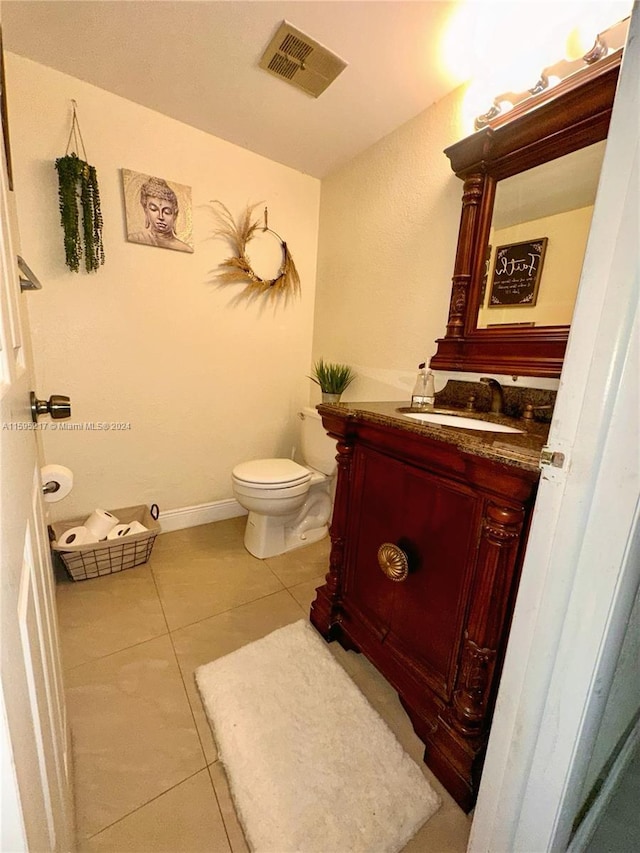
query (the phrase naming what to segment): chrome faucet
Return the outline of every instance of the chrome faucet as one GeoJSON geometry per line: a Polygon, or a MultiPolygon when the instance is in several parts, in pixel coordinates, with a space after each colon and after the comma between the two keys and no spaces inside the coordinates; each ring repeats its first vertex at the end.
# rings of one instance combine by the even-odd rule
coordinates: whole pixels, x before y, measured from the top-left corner
{"type": "Polygon", "coordinates": [[[481,377],[479,381],[488,385],[491,393],[491,404],[490,411],[493,413],[500,414],[503,412],[504,404],[504,395],[502,385],[496,380],[489,377],[481,377]]]}

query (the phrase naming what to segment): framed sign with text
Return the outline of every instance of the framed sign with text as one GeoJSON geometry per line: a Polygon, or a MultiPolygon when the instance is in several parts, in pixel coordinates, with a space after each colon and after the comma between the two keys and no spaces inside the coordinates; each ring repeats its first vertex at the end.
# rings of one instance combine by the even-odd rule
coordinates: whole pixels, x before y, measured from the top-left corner
{"type": "Polygon", "coordinates": [[[488,307],[524,307],[536,305],[541,275],[548,239],[544,237],[529,241],[505,245],[497,247],[488,307]]]}

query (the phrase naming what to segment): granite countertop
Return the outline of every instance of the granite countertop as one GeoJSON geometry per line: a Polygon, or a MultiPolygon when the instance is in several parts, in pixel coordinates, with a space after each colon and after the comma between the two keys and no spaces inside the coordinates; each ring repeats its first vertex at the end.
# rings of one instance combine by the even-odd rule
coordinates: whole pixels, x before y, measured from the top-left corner
{"type": "Polygon", "coordinates": [[[329,404],[321,404],[317,407],[320,414],[331,415],[393,427],[454,445],[462,451],[534,472],[538,471],[541,449],[546,443],[550,424],[536,421],[497,415],[487,412],[471,412],[451,406],[445,406],[436,399],[436,405],[430,411],[461,416],[514,427],[523,432],[510,433],[475,430],[419,421],[407,416],[406,412],[417,412],[401,402],[356,402],[329,404]]]}

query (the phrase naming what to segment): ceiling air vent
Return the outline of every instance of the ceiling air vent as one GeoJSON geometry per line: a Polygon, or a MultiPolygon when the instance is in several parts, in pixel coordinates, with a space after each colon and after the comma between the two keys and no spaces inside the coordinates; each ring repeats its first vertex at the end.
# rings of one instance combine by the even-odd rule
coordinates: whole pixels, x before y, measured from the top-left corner
{"type": "Polygon", "coordinates": [[[258,66],[313,96],[317,97],[331,84],[347,65],[345,61],[284,20],[265,51],[258,66]]]}

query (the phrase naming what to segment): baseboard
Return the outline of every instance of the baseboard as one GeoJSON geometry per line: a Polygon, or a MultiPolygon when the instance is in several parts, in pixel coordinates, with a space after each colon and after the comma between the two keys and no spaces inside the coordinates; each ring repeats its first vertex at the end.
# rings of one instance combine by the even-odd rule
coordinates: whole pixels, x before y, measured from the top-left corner
{"type": "Polygon", "coordinates": [[[165,511],[160,513],[159,521],[163,532],[170,532],[186,528],[246,515],[247,511],[234,499],[226,499],[211,503],[165,511]]]}
{"type": "Polygon", "coordinates": [[[606,807],[614,795],[623,774],[634,755],[640,743],[640,718],[636,718],[635,722],[610,766],[605,778],[586,814],[580,824],[567,849],[567,853],[583,853],[597,828],[601,817],[606,807]]]}

